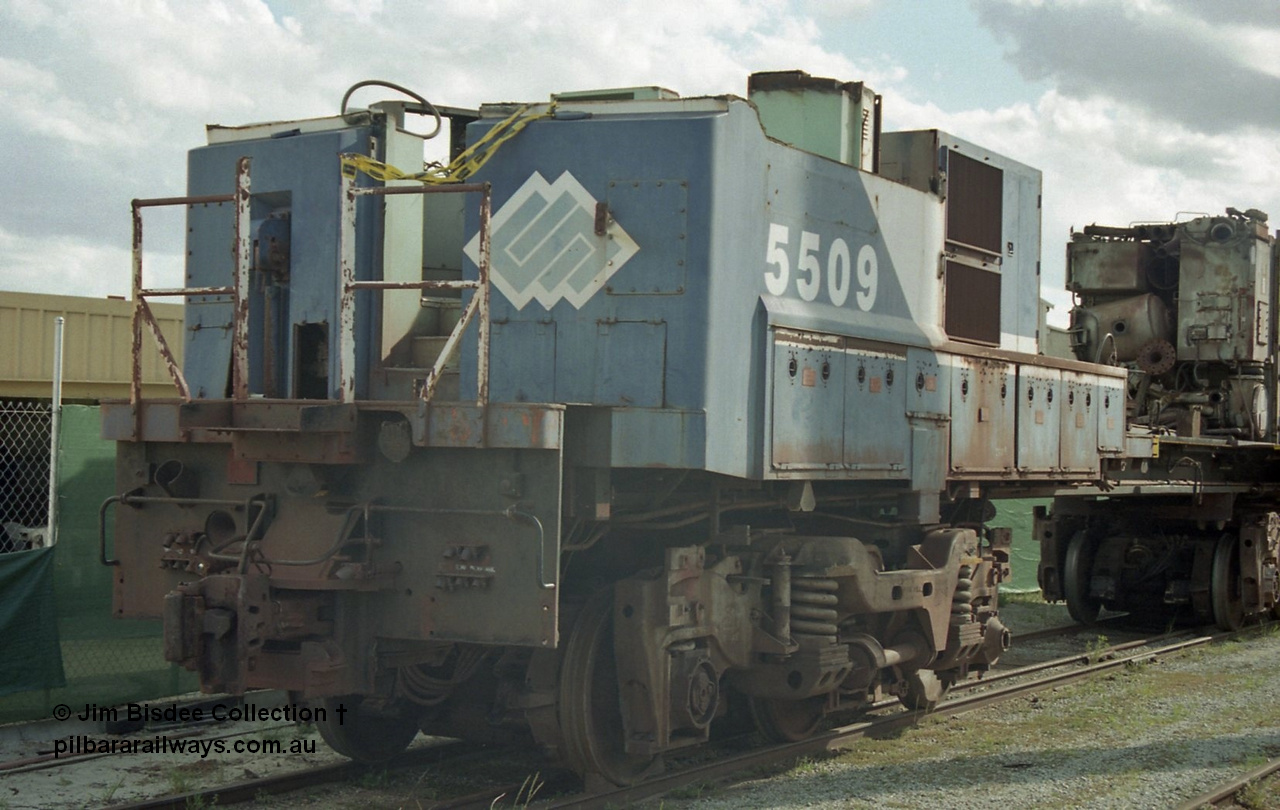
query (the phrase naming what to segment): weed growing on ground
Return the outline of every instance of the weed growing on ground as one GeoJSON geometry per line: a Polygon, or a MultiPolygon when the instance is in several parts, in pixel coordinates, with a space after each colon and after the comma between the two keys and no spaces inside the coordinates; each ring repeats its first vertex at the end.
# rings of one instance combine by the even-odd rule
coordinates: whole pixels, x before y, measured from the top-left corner
{"type": "Polygon", "coordinates": [[[180,794],[190,792],[192,785],[192,781],[189,774],[184,771],[179,767],[173,767],[165,774],[168,780],[171,793],[180,794]]]}
{"type": "Polygon", "coordinates": [[[1237,804],[1249,810],[1264,810],[1275,807],[1273,791],[1269,791],[1265,780],[1251,782],[1239,791],[1234,798],[1237,804]]]}
{"type": "Polygon", "coordinates": [[[698,783],[680,787],[672,791],[668,794],[671,798],[689,800],[695,800],[701,798],[705,792],[710,786],[705,783],[698,783]]]}
{"type": "Polygon", "coordinates": [[[207,810],[216,806],[217,802],[216,797],[208,801],[203,795],[195,795],[187,798],[185,802],[185,810],[207,810]]]}
{"type": "MultiPolygon", "coordinates": [[[[533,801],[536,795],[545,784],[539,773],[535,773],[525,779],[512,801],[511,808],[527,808],[533,801]]],[[[503,806],[500,803],[505,794],[494,799],[490,806],[491,810],[503,806]]]]}
{"type": "Polygon", "coordinates": [[[1110,645],[1107,636],[1100,634],[1086,645],[1087,662],[1091,665],[1098,663],[1107,656],[1106,650],[1110,645]]]}
{"type": "MultiPolygon", "coordinates": [[[[107,788],[101,798],[101,803],[105,804],[109,804],[117,791],[118,791],[123,784],[125,778],[122,775],[115,783],[107,788]]],[[[69,780],[66,784],[70,784],[69,780]]]]}

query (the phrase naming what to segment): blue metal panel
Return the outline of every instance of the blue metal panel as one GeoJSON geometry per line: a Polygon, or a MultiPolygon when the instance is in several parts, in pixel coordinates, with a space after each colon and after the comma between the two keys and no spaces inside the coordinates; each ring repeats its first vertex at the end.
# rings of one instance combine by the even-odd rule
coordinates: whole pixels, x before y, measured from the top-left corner
{"type": "Polygon", "coordinates": [[[657,180],[609,180],[607,200],[609,214],[618,221],[641,248],[626,264],[605,288],[606,293],[613,295],[679,294],[684,292],[688,238],[687,218],[688,204],[688,181],[681,179],[661,179],[657,180]]]}
{"type": "Polygon", "coordinates": [[[1016,370],[1012,363],[981,358],[952,355],[951,400],[951,469],[957,473],[1012,472],[1014,465],[1016,370]]]}
{"type": "MultiPolygon", "coordinates": [[[[705,413],[705,469],[754,479],[776,475],[780,464],[820,464],[832,476],[871,451],[858,445],[845,454],[843,401],[828,426],[813,426],[797,416],[811,405],[824,413],[841,396],[812,402],[789,396],[790,384],[780,385],[770,326],[923,349],[942,346],[937,269],[943,242],[943,203],[937,194],[852,168],[766,139],[753,109],[737,99],[637,105],[601,104],[589,114],[534,122],[501,149],[476,178],[493,185],[495,233],[557,213],[555,227],[539,227],[539,234],[556,234],[556,249],[535,266],[524,262],[531,249],[512,252],[519,227],[494,241],[495,273],[509,275],[492,298],[495,322],[555,322],[555,387],[497,383],[493,399],[552,395],[557,402],[604,406],[636,403],[705,413]],[[646,328],[600,331],[602,323],[664,324],[665,340],[642,336],[646,328]],[[572,247],[577,283],[551,274],[572,247]],[[662,375],[659,385],[633,385],[636,372],[662,375]]],[[[493,368],[531,369],[546,361],[542,341],[503,338],[494,344],[493,368]]],[[[941,368],[931,376],[939,403],[914,397],[921,413],[947,413],[948,383],[941,368]]],[[[474,334],[461,353],[461,396],[475,395],[474,334]]],[[[913,452],[903,424],[896,458],[868,463],[904,466],[913,452]]],[[[895,370],[903,398],[911,398],[915,373],[905,362],[895,370]]],[[[934,420],[921,444],[947,441],[947,424],[934,420]]],[[[1008,457],[997,447],[1001,470],[1012,467],[1012,411],[1008,411],[1008,457]]],[[[473,142],[497,120],[483,118],[467,131],[473,142]]],[[[479,221],[468,211],[467,239],[473,239],[479,221]]],[[[670,449],[687,447],[693,435],[684,435],[670,449]]],[[[961,438],[961,445],[977,449],[983,442],[961,438]]],[[[1018,259],[1031,252],[1018,243],[1018,259]]],[[[474,278],[473,261],[463,271],[474,278]]]]}
{"type": "Polygon", "coordinates": [[[950,423],[951,366],[944,362],[933,351],[912,348],[907,350],[908,385],[906,390],[908,421],[911,433],[911,486],[919,491],[936,492],[944,486],[948,467],[950,423]]]}
{"type": "Polygon", "coordinates": [[[843,461],[847,469],[858,471],[885,471],[900,473],[906,470],[911,437],[906,417],[906,393],[909,387],[905,354],[851,346],[845,350],[845,412],[843,461]]]}
{"type": "Polygon", "coordinates": [[[556,350],[556,324],[544,321],[493,322],[491,329],[491,369],[490,398],[496,402],[555,402],[556,398],[554,389],[556,350]],[[523,362],[513,362],[519,356],[523,362]]]}
{"type": "MultiPolygon", "coordinates": [[[[340,175],[338,155],[344,152],[368,153],[373,130],[366,126],[303,134],[220,143],[190,151],[188,195],[226,194],[233,190],[236,160],[245,155],[251,159],[251,187],[257,211],[264,199],[271,208],[284,199],[291,208],[291,241],[287,296],[288,323],[278,325],[287,348],[287,356],[274,358],[278,368],[292,371],[296,366],[295,328],[301,324],[320,324],[329,330],[330,342],[336,336],[336,322],[340,175]]],[[[187,311],[187,346],[184,370],[197,396],[224,396],[230,353],[230,306],[226,299],[193,299],[187,311]]],[[[189,207],[187,283],[194,286],[227,286],[232,277],[233,206],[229,204],[189,207]]],[[[373,278],[374,271],[377,200],[361,199],[357,212],[357,279],[373,278]]],[[[371,295],[357,295],[357,396],[365,396],[369,353],[377,346],[371,295]]],[[[262,343],[262,328],[251,328],[250,367],[252,378],[261,386],[265,349],[262,343]]],[[[318,359],[328,365],[329,397],[336,396],[336,351],[318,359]]]]}
{"type": "Polygon", "coordinates": [[[1063,370],[1062,375],[1061,443],[1060,462],[1063,471],[1085,473],[1096,471],[1099,465],[1098,444],[1098,410],[1101,404],[1098,398],[1098,375],[1063,370]]]}
{"type": "Polygon", "coordinates": [[[907,359],[910,379],[907,389],[907,411],[914,414],[945,416],[950,412],[950,382],[951,366],[939,360],[939,356],[932,351],[912,348],[907,350],[907,359]]]}
{"type": "Polygon", "coordinates": [[[1094,396],[1102,403],[1098,410],[1098,447],[1101,454],[1108,455],[1117,455],[1124,451],[1125,444],[1125,426],[1126,384],[1124,378],[1100,377],[1098,389],[1094,396]]]}
{"type": "MultiPolygon", "coordinates": [[[[534,123],[505,145],[476,178],[493,183],[495,293],[492,300],[493,319],[507,322],[553,320],[557,330],[554,394],[556,401],[600,405],[638,405],[702,409],[707,326],[705,261],[708,227],[709,150],[715,114],[612,116],[534,123]],[[656,371],[662,377],[644,392],[627,377],[656,371]],[[515,244],[534,229],[520,226],[538,222],[539,245],[515,244]],[[662,328],[633,326],[601,331],[601,324],[646,322],[662,328]],[[686,277],[699,265],[702,277],[691,285],[686,277]],[[622,241],[634,242],[634,253],[618,248],[622,241]],[[573,267],[555,276],[573,253],[573,267]],[[607,234],[596,233],[607,222],[607,234]]],[[[513,367],[534,364],[537,346],[511,343],[502,348],[502,361],[513,367]]],[[[474,349],[463,345],[460,395],[475,395],[474,349]]],[[[479,138],[493,122],[487,119],[469,127],[468,140],[479,138]]],[[[479,220],[468,210],[468,238],[474,237],[479,220]]],[[[474,278],[474,262],[469,259],[463,273],[474,278]]],[[[512,395],[513,391],[491,391],[491,398],[512,395]]]]}
{"type": "Polygon", "coordinates": [[[663,398],[665,358],[666,324],[642,322],[607,322],[598,324],[595,363],[595,402],[626,407],[660,407],[665,404],[663,398]]]}
{"type": "Polygon", "coordinates": [[[1024,473],[1047,473],[1059,469],[1059,447],[1062,417],[1061,374],[1059,370],[1024,364],[1018,367],[1017,396],[1017,467],[1024,473]]]}
{"type": "Polygon", "coordinates": [[[663,409],[618,408],[611,411],[611,465],[617,467],[673,467],[687,469],[697,469],[704,466],[705,428],[705,414],[698,412],[663,409]]]}
{"type": "Polygon", "coordinates": [[[843,443],[845,376],[846,371],[841,339],[776,330],[773,359],[773,395],[771,449],[772,467],[779,470],[838,469],[843,465],[843,443]]]}

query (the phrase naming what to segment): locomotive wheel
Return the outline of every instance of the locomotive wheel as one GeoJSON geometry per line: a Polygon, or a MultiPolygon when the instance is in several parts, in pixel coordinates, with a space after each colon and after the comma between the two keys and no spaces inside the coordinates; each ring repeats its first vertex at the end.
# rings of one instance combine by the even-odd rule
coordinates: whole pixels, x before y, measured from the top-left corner
{"type": "Polygon", "coordinates": [[[1230,631],[1239,629],[1244,624],[1244,608],[1242,591],[1241,572],[1238,550],[1238,539],[1230,535],[1223,535],[1218,541],[1214,552],[1210,590],[1214,620],[1221,629],[1230,631]]]}
{"type": "Polygon", "coordinates": [[[418,718],[414,713],[390,714],[374,711],[364,705],[362,696],[354,695],[338,698],[327,698],[322,703],[325,719],[316,721],[317,729],[327,744],[339,754],[364,764],[378,764],[388,761],[404,750],[418,733],[418,718]],[[341,706],[345,711],[339,712],[341,706]]]}
{"type": "Polygon", "coordinates": [[[1087,534],[1083,530],[1076,533],[1068,543],[1063,573],[1063,588],[1069,613],[1074,620],[1085,625],[1091,625],[1096,622],[1101,606],[1100,601],[1090,595],[1090,584],[1093,560],[1087,534]]]}
{"type": "Polygon", "coordinates": [[[593,774],[619,786],[633,784],[644,778],[657,763],[657,758],[629,755],[625,749],[613,638],[613,591],[609,589],[594,595],[583,608],[566,645],[560,676],[559,693],[559,718],[565,756],[572,768],[589,779],[593,774]]]}
{"type": "Polygon", "coordinates": [[[772,698],[750,698],[749,704],[752,717],[757,729],[769,740],[781,743],[801,741],[811,736],[821,727],[825,715],[826,695],[797,700],[788,700],[772,698]]]}

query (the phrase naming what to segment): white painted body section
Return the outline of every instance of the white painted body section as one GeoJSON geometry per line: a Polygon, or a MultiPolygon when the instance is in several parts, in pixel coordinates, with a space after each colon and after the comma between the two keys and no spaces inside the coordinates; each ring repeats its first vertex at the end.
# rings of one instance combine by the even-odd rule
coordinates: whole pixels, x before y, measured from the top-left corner
{"type": "Polygon", "coordinates": [[[864,173],[860,176],[874,205],[891,264],[896,269],[912,319],[924,332],[931,344],[938,345],[948,340],[942,328],[942,289],[940,274],[945,229],[943,202],[936,197],[921,194],[914,189],[874,174],[864,173]]]}

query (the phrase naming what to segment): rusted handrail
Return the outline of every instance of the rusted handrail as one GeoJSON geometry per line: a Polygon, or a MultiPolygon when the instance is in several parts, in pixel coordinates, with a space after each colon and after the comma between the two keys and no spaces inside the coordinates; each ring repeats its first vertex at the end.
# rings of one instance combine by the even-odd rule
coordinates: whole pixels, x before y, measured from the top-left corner
{"type": "Polygon", "coordinates": [[[130,400],[135,409],[135,419],[142,419],[137,406],[141,398],[142,378],[142,332],[144,323],[151,332],[169,374],[184,402],[191,399],[189,386],[146,300],[151,297],[189,297],[205,295],[231,295],[233,300],[233,333],[232,362],[233,396],[237,399],[248,398],[248,282],[250,259],[250,159],[242,156],[237,163],[236,189],[233,194],[141,199],[132,200],[133,239],[132,244],[132,298],[134,305],[132,324],[132,360],[130,400]],[[235,266],[232,286],[212,287],[143,288],[142,208],[236,202],[235,249],[235,266]]]}
{"type": "Polygon", "coordinates": [[[478,316],[479,328],[477,370],[477,405],[487,405],[489,382],[489,290],[491,190],[488,183],[455,184],[434,186],[356,187],[354,177],[342,174],[342,217],[339,240],[339,308],[338,401],[350,402],[355,400],[355,292],[361,290],[476,290],[424,381],[421,396],[422,404],[430,401],[449,357],[457,348],[463,334],[473,318],[478,316]],[[481,193],[480,213],[478,278],[473,281],[359,281],[355,279],[355,234],[356,202],[358,197],[439,193],[481,193]]]}

